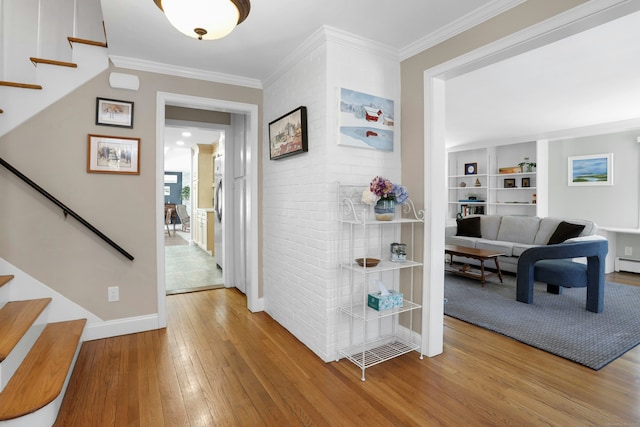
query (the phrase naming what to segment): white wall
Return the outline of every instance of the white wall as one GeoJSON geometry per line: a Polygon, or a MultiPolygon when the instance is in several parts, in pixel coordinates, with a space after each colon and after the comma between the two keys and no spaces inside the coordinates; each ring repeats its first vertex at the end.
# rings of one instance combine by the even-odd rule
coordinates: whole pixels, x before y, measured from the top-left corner
{"type": "Polygon", "coordinates": [[[639,224],[640,180],[640,145],[635,141],[640,134],[640,130],[585,137],[549,142],[549,215],[572,218],[583,218],[593,220],[601,227],[608,227],[637,229],[639,224]],[[613,186],[568,186],[568,156],[613,153],[613,171],[614,175],[613,186]]]}
{"type": "MultiPolygon", "coordinates": [[[[367,42],[329,28],[322,28],[301,46],[306,50],[293,53],[300,56],[292,67],[268,83],[264,90],[264,116],[267,123],[302,105],[307,106],[308,122],[309,152],[279,160],[269,160],[268,150],[263,150],[263,273],[265,310],[326,362],[335,359],[336,324],[338,299],[337,268],[337,226],[336,219],[337,181],[366,186],[375,175],[382,175],[397,182],[401,176],[399,123],[400,67],[398,59],[367,42]],[[339,137],[338,126],[339,89],[342,87],[395,100],[395,147],[392,153],[336,145],[339,137]]],[[[264,139],[267,146],[268,130],[265,126],[264,139]]]]}

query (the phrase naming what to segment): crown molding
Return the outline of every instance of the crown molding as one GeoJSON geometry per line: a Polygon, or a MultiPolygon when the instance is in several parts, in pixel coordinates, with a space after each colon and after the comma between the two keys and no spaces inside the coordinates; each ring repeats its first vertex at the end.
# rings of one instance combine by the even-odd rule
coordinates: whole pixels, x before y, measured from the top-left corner
{"type": "Polygon", "coordinates": [[[308,54],[324,44],[329,43],[340,45],[361,51],[365,53],[382,56],[399,62],[400,58],[397,50],[387,45],[369,40],[363,37],[341,30],[329,26],[323,25],[313,33],[288,55],[284,59],[276,70],[268,78],[263,81],[263,86],[267,87],[284,74],[304,58],[308,54]]]}
{"type": "Polygon", "coordinates": [[[233,75],[190,68],[144,60],[128,57],[114,55],[110,55],[109,58],[116,67],[162,74],[207,81],[233,85],[258,89],[262,89],[262,84],[260,80],[233,75]]]}
{"type": "Polygon", "coordinates": [[[415,55],[447,40],[496,16],[525,2],[527,0],[493,0],[486,5],[458,19],[436,31],[408,45],[400,50],[399,55],[401,62],[415,55]]]}

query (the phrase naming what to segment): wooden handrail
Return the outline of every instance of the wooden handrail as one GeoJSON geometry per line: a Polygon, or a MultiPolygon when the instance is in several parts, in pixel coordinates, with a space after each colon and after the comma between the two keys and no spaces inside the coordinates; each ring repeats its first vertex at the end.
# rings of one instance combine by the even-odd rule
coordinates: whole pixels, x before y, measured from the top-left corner
{"type": "Polygon", "coordinates": [[[36,66],[40,63],[42,64],[46,64],[59,66],[63,66],[73,68],[77,68],[77,64],[74,63],[55,60],[46,59],[42,58],[30,57],[31,62],[36,66]]]}
{"type": "Polygon", "coordinates": [[[78,43],[107,48],[107,43],[105,42],[101,42],[90,40],[73,37],[68,37],[69,44],[70,44],[73,49],[73,43],[78,43]]]}
{"type": "Polygon", "coordinates": [[[92,225],[45,190],[23,174],[3,159],[0,157],[0,164],[33,188],[56,205],[62,209],[64,216],[70,215],[119,252],[124,256],[130,260],[134,260],[134,257],[92,225]]]}
{"type": "Polygon", "coordinates": [[[0,86],[4,86],[22,88],[40,90],[42,90],[42,86],[40,85],[21,83],[5,81],[0,81],[0,86]]]}

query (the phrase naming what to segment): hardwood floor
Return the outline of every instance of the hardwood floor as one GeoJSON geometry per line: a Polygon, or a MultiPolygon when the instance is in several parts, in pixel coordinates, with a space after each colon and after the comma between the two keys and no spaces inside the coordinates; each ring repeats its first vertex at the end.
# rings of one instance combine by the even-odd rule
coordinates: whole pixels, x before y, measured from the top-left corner
{"type": "MultiPolygon", "coordinates": [[[[367,382],[360,382],[360,371],[348,361],[324,363],[265,313],[252,314],[247,310],[245,296],[233,290],[221,289],[167,297],[168,329],[87,342],[83,346],[57,421],[56,426],[439,426],[538,426],[567,426],[640,425],[640,347],[634,348],[598,372],[491,332],[445,316],[445,351],[437,357],[420,360],[416,352],[367,369],[367,382]]],[[[631,282],[638,284],[638,275],[631,275],[631,282]]]]}

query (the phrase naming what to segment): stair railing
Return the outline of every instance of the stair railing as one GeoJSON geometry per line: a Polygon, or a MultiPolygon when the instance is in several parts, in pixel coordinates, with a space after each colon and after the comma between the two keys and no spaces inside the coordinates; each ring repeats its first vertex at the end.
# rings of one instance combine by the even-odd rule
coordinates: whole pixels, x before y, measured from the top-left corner
{"type": "Polygon", "coordinates": [[[133,262],[134,257],[96,228],[45,190],[23,174],[3,159],[0,156],[0,164],[30,186],[52,202],[53,203],[62,209],[65,218],[70,215],[87,228],[127,258],[133,262]]]}

